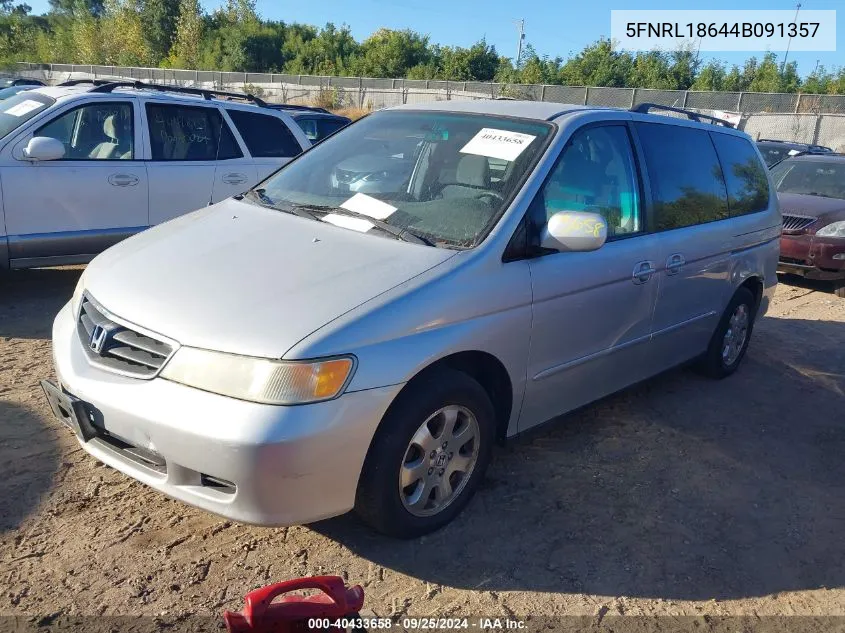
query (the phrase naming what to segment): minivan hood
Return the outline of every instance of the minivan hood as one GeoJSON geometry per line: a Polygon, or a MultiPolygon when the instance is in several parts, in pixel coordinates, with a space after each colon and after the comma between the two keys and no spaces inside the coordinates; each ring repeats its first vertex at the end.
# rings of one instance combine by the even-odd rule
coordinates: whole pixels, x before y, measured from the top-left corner
{"type": "Polygon", "coordinates": [[[340,315],[452,257],[456,252],[363,233],[230,199],[150,229],[112,247],[94,259],[84,275],[86,291],[113,314],[186,345],[247,355],[280,358],[296,343],[340,315]]]}
{"type": "Polygon", "coordinates": [[[782,214],[814,217],[830,221],[845,220],[845,200],[818,196],[788,193],[777,193],[782,214]]]}

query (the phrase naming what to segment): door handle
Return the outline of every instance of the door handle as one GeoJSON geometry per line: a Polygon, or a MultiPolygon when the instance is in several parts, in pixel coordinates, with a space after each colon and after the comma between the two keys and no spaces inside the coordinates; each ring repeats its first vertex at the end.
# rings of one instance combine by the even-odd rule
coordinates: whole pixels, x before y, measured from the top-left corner
{"type": "Polygon", "coordinates": [[[226,184],[233,185],[237,185],[242,184],[246,181],[246,177],[244,174],[236,173],[225,174],[222,178],[222,181],[226,184]]]}
{"type": "Polygon", "coordinates": [[[638,284],[644,284],[649,280],[656,271],[656,269],[653,262],[649,261],[643,261],[637,263],[634,268],[632,279],[633,283],[638,284]]]}
{"type": "Polygon", "coordinates": [[[681,267],[686,263],[685,258],[680,254],[671,254],[667,260],[666,265],[667,275],[674,275],[680,272],[681,267]]]}
{"type": "Polygon", "coordinates": [[[126,187],[124,186],[134,186],[138,184],[140,180],[139,177],[132,174],[113,174],[108,177],[108,182],[114,186],[126,187]]]}

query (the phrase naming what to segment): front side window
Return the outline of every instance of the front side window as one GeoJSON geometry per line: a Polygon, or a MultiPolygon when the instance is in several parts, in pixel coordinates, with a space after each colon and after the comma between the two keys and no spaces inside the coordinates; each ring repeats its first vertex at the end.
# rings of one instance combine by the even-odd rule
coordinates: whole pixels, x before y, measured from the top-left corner
{"type": "Polygon", "coordinates": [[[707,131],[683,126],[657,123],[636,123],[636,127],[644,152],[653,194],[655,211],[654,230],[659,231],[675,229],[728,218],[727,190],[722,172],[713,144],[707,131]]]}
{"type": "Polygon", "coordinates": [[[319,134],[319,139],[321,140],[335,133],[335,132],[349,124],[349,122],[344,120],[330,119],[324,119],[326,118],[318,120],[319,134]]]}
{"type": "Polygon", "coordinates": [[[412,234],[437,246],[473,247],[490,231],[536,164],[555,128],[552,124],[541,121],[466,113],[430,111],[383,111],[374,114],[310,149],[255,189],[246,199],[263,205],[337,224],[351,230],[401,237],[412,234]]]}
{"type": "Polygon", "coordinates": [[[534,204],[542,217],[535,218],[535,225],[541,227],[555,213],[565,211],[585,211],[597,213],[603,216],[608,224],[608,237],[638,233],[642,228],[638,183],[632,147],[626,127],[622,124],[589,128],[575,132],[558,159],[541,192],[534,204]]]}
{"type": "Polygon", "coordinates": [[[772,179],[778,192],[818,196],[839,199],[845,199],[845,161],[821,160],[796,160],[785,160],[771,170],[772,179]]]}
{"type": "Polygon", "coordinates": [[[243,157],[231,131],[217,108],[147,103],[146,108],[153,161],[208,161],[225,160],[243,157]]]}
{"type": "Polygon", "coordinates": [[[297,118],[295,120],[306,136],[312,143],[317,141],[319,137],[319,133],[317,123],[317,121],[313,119],[307,119],[297,118]]]}
{"type": "Polygon", "coordinates": [[[0,140],[54,104],[55,100],[37,92],[26,91],[6,97],[0,103],[0,140]]]}
{"type": "Polygon", "coordinates": [[[228,113],[245,143],[250,154],[254,157],[292,157],[298,155],[302,150],[297,140],[282,120],[278,117],[239,110],[228,110],[228,113]]]}
{"type": "Polygon", "coordinates": [[[134,117],[132,104],[128,102],[98,102],[75,108],[61,115],[35,131],[34,136],[55,138],[65,146],[64,160],[134,160],[134,117]]]}
{"type": "Polygon", "coordinates": [[[729,211],[731,217],[763,211],[768,208],[769,196],[769,189],[767,173],[760,161],[750,141],[741,137],[720,133],[712,133],[711,136],[723,169],[728,193],[729,211]]]}

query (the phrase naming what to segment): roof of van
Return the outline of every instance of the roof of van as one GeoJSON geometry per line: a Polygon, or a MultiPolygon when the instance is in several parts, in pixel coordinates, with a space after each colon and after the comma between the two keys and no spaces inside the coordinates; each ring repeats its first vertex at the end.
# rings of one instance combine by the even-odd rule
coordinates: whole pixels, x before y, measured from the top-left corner
{"type": "Polygon", "coordinates": [[[470,101],[437,101],[425,103],[396,106],[389,110],[416,110],[462,112],[518,117],[541,120],[550,120],[560,115],[573,111],[593,110],[604,109],[593,106],[586,106],[548,102],[501,99],[482,99],[470,101]]]}
{"type": "MultiPolygon", "coordinates": [[[[445,111],[508,116],[549,121],[570,114],[591,111],[595,112],[604,111],[626,112],[626,109],[598,106],[504,99],[481,99],[470,101],[443,101],[395,106],[389,110],[445,111]]],[[[664,122],[670,121],[678,125],[703,128],[715,131],[738,134],[745,136],[744,132],[733,127],[714,125],[710,123],[691,120],[677,114],[668,116],[660,113],[651,113],[629,112],[634,120],[664,122]]]]}
{"type": "MultiPolygon", "coordinates": [[[[149,90],[134,88],[130,86],[115,88],[113,92],[105,92],[101,93],[91,92],[92,84],[81,84],[70,86],[48,86],[35,88],[32,92],[38,92],[57,100],[85,95],[96,98],[98,97],[107,99],[115,95],[134,96],[141,95],[158,99],[169,99],[181,102],[207,102],[203,96],[176,92],[169,92],[165,90],[149,89],[149,90]]],[[[223,103],[234,106],[256,107],[254,104],[240,101],[230,101],[222,98],[212,100],[212,103],[223,103]]]]}

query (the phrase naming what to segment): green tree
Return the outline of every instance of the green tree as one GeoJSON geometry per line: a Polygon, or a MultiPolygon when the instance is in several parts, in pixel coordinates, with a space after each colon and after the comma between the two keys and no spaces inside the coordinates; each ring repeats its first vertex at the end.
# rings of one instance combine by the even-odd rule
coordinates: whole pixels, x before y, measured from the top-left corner
{"type": "Polygon", "coordinates": [[[404,77],[411,68],[428,63],[432,57],[429,45],[429,38],[411,30],[392,30],[383,28],[378,30],[361,44],[360,53],[352,63],[353,74],[372,77],[404,77]]]}
{"type": "Polygon", "coordinates": [[[179,11],[173,43],[167,63],[171,66],[192,69],[199,69],[200,57],[200,48],[204,30],[204,22],[203,15],[199,0],[180,0],[179,11]]]}
{"type": "Polygon", "coordinates": [[[49,0],[49,4],[52,12],[55,13],[69,16],[76,15],[78,11],[83,10],[95,16],[101,15],[104,7],[104,0],[49,0]]]}
{"type": "Polygon", "coordinates": [[[174,41],[180,13],[180,0],[141,0],[140,9],[140,18],[152,64],[157,65],[166,58],[170,51],[174,41]]]}

